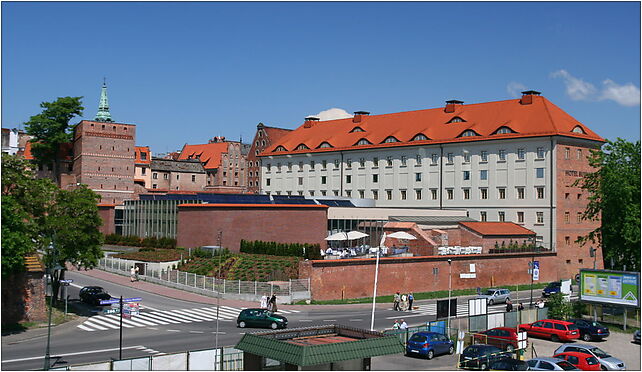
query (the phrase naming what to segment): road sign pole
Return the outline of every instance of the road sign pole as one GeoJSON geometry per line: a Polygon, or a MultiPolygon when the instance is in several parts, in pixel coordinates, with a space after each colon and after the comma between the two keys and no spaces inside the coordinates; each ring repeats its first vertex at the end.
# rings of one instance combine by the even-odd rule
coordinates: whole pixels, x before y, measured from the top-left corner
{"type": "Polygon", "coordinates": [[[119,340],[119,360],[122,360],[122,344],[123,334],[122,336],[123,328],[123,298],[124,297],[120,296],[120,303],[119,301],[120,307],[120,329],[119,331],[120,335],[119,340]]]}
{"type": "Polygon", "coordinates": [[[67,315],[68,305],[68,301],[67,290],[68,286],[64,286],[65,305],[65,313],[63,314],[67,315]]]}

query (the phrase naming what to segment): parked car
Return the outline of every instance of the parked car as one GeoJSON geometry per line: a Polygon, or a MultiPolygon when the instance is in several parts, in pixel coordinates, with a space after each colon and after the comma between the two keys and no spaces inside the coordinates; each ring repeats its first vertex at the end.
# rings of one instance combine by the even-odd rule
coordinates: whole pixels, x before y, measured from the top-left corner
{"type": "Polygon", "coordinates": [[[431,359],[438,354],[453,354],[455,349],[454,346],[454,342],[450,340],[447,336],[434,332],[417,332],[410,337],[406,345],[406,355],[417,355],[426,357],[427,359],[431,359]]]}
{"type": "Polygon", "coordinates": [[[633,342],[639,344],[640,344],[640,330],[636,330],[633,335],[633,342]]]}
{"type": "Polygon", "coordinates": [[[569,362],[569,363],[582,370],[589,371],[601,371],[601,365],[597,358],[589,354],[582,353],[576,352],[565,352],[563,353],[556,354],[552,357],[563,359],[569,362]]]}
{"type": "Polygon", "coordinates": [[[499,328],[494,328],[484,331],[476,333],[473,337],[473,342],[482,344],[489,344],[510,352],[514,351],[518,346],[518,341],[517,331],[515,328],[503,327],[497,327],[499,328]]]}
{"type": "Polygon", "coordinates": [[[102,287],[98,286],[87,286],[80,289],[79,296],[80,300],[86,303],[91,305],[100,306],[100,300],[108,300],[112,298],[102,287]]]}
{"type": "Polygon", "coordinates": [[[575,324],[565,321],[549,319],[545,319],[529,324],[523,324],[519,325],[519,329],[527,332],[528,336],[547,338],[555,342],[563,341],[568,342],[580,338],[580,332],[575,324]]]}
{"type": "Polygon", "coordinates": [[[607,370],[625,370],[625,363],[621,360],[612,356],[598,347],[585,344],[579,344],[575,343],[573,344],[568,344],[560,346],[553,354],[558,354],[566,352],[578,352],[582,353],[589,354],[597,358],[601,365],[607,370]]]}
{"type": "Polygon", "coordinates": [[[556,282],[552,282],[547,285],[542,292],[542,296],[547,297],[551,295],[552,294],[561,292],[561,283],[562,282],[558,281],[556,282]]]}
{"type": "Polygon", "coordinates": [[[557,358],[543,357],[539,357],[528,360],[527,363],[529,366],[530,370],[543,371],[575,371],[580,369],[571,364],[567,361],[557,358]]]}
{"type": "Polygon", "coordinates": [[[609,328],[597,322],[581,319],[570,319],[567,321],[574,323],[578,328],[580,332],[580,338],[585,341],[590,341],[594,339],[601,340],[609,336],[610,334],[609,328]]]}
{"type": "Polygon", "coordinates": [[[490,370],[505,371],[519,371],[530,370],[528,365],[525,361],[509,358],[499,360],[491,363],[489,367],[490,370]]]}
{"type": "Polygon", "coordinates": [[[488,305],[492,305],[496,303],[507,302],[505,301],[510,300],[510,290],[506,289],[498,288],[488,288],[484,293],[477,296],[478,300],[479,299],[483,298],[487,300],[488,305]]]}
{"type": "Polygon", "coordinates": [[[459,363],[461,368],[487,370],[491,363],[504,359],[510,359],[510,354],[492,345],[480,344],[474,344],[465,348],[461,355],[460,354],[459,363]]]}
{"type": "Polygon", "coordinates": [[[245,309],[240,312],[237,318],[237,326],[241,328],[250,327],[255,327],[270,328],[274,329],[287,327],[287,318],[273,313],[265,309],[257,308],[251,308],[249,309],[245,309]]]}

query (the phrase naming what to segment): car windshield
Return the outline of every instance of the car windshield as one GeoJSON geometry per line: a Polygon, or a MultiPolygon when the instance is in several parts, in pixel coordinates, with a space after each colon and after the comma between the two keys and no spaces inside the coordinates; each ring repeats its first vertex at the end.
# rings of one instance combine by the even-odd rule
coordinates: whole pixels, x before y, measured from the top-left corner
{"type": "Polygon", "coordinates": [[[416,334],[412,336],[409,341],[420,342],[424,342],[426,341],[426,337],[422,335],[420,335],[416,334]]]}
{"type": "Polygon", "coordinates": [[[568,362],[566,361],[560,361],[555,363],[564,370],[576,370],[577,368],[568,362]]]}
{"type": "Polygon", "coordinates": [[[590,322],[591,325],[595,327],[603,328],[607,328],[605,326],[597,322],[590,322]]]}
{"type": "Polygon", "coordinates": [[[587,364],[590,365],[595,365],[599,363],[597,359],[591,356],[591,357],[586,358],[587,364]]]}
{"type": "Polygon", "coordinates": [[[568,324],[567,326],[569,330],[578,330],[578,327],[574,324],[568,324]]]}
{"type": "Polygon", "coordinates": [[[493,290],[488,290],[483,294],[491,296],[496,292],[493,290]]]}
{"type": "Polygon", "coordinates": [[[611,357],[609,354],[597,347],[595,347],[591,349],[588,349],[599,358],[606,358],[611,357]]]}

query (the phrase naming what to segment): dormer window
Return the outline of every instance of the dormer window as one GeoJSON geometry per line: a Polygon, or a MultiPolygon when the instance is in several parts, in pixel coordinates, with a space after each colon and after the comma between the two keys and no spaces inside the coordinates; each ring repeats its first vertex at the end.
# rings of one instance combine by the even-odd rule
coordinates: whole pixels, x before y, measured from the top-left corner
{"type": "Polygon", "coordinates": [[[475,131],[471,130],[467,130],[463,132],[459,137],[463,137],[478,136],[478,135],[475,131]]]}
{"type": "Polygon", "coordinates": [[[296,150],[306,150],[310,148],[308,146],[304,144],[301,144],[297,146],[296,150]]]}
{"type": "Polygon", "coordinates": [[[327,142],[323,142],[317,147],[320,148],[332,148],[333,146],[327,142]]]}
{"type": "Polygon", "coordinates": [[[354,127],[350,132],[350,133],[359,132],[364,132],[366,131],[361,128],[362,127],[356,126],[358,127],[354,127]]]}
{"type": "Polygon", "coordinates": [[[371,142],[364,138],[363,138],[359,140],[355,145],[359,146],[362,145],[368,145],[372,144],[371,142]]]}
{"type": "Polygon", "coordinates": [[[516,133],[512,129],[506,126],[503,126],[499,128],[494,134],[503,134],[516,133]]]}
{"type": "Polygon", "coordinates": [[[400,141],[393,136],[390,136],[386,138],[383,142],[384,143],[389,143],[398,142],[400,141]]]}
{"type": "Polygon", "coordinates": [[[456,116],[454,117],[446,123],[454,123],[465,122],[465,120],[458,116],[456,116]]]}
{"type": "Polygon", "coordinates": [[[582,134],[586,134],[584,130],[583,130],[581,126],[577,125],[579,126],[575,126],[572,131],[574,133],[582,134]]]}
{"type": "Polygon", "coordinates": [[[273,151],[276,152],[282,152],[287,151],[284,146],[280,145],[273,151]]]}
{"type": "Polygon", "coordinates": [[[428,137],[421,133],[419,134],[418,134],[411,140],[413,141],[417,141],[428,140],[428,137]]]}

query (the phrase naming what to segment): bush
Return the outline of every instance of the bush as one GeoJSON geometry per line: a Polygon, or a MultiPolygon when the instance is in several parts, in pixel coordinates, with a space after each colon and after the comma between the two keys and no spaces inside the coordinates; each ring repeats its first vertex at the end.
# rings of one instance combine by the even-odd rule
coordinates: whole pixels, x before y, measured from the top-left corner
{"type": "Polygon", "coordinates": [[[306,243],[284,243],[255,241],[251,242],[249,241],[241,240],[240,248],[240,252],[251,254],[262,254],[278,256],[292,256],[310,258],[307,256],[312,256],[320,258],[320,246],[317,244],[314,245],[306,243]]]}
{"type": "Polygon", "coordinates": [[[145,247],[138,250],[140,251],[138,252],[142,252],[155,251],[155,248],[145,247]]]}
{"type": "Polygon", "coordinates": [[[558,292],[551,295],[547,303],[548,309],[548,317],[552,319],[563,320],[570,318],[573,314],[573,307],[571,303],[565,300],[563,294],[558,292]]]}

